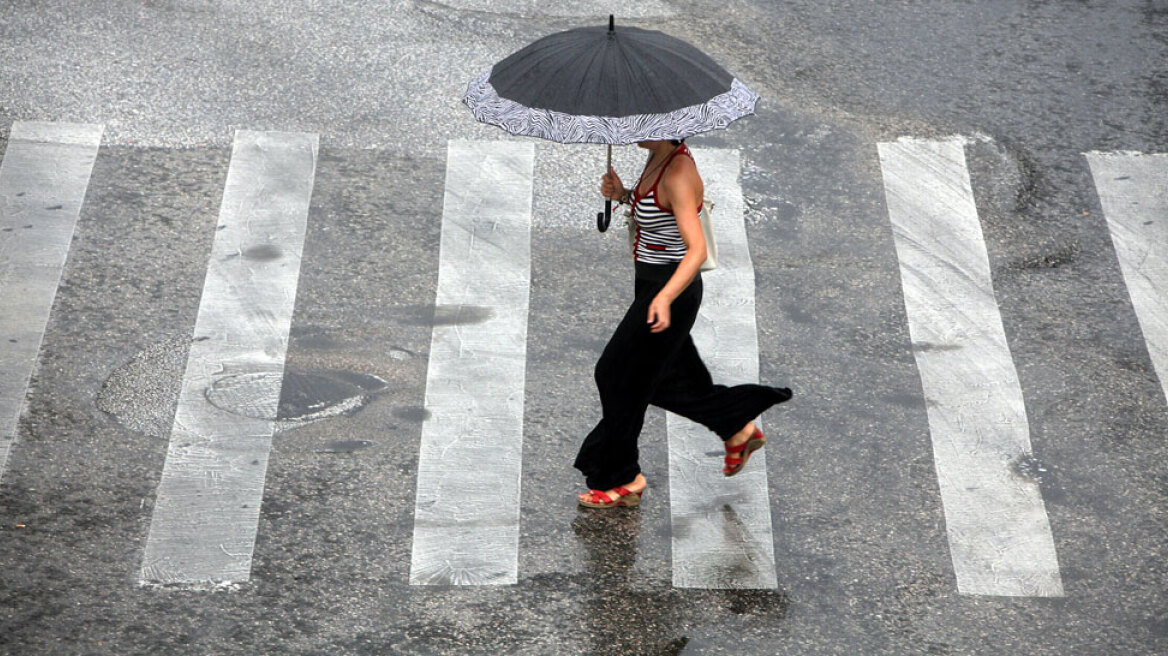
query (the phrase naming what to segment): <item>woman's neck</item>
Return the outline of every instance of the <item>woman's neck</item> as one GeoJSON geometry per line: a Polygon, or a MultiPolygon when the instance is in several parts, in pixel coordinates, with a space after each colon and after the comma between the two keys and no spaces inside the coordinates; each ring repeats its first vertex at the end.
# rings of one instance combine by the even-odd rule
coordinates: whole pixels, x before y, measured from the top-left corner
{"type": "Polygon", "coordinates": [[[649,161],[658,161],[670,155],[678,146],[668,141],[663,141],[659,142],[655,142],[645,147],[652,153],[649,161]]]}
{"type": "Polygon", "coordinates": [[[679,146],[667,141],[656,142],[643,146],[651,152],[642,175],[642,180],[661,167],[669,157],[679,146]]]}

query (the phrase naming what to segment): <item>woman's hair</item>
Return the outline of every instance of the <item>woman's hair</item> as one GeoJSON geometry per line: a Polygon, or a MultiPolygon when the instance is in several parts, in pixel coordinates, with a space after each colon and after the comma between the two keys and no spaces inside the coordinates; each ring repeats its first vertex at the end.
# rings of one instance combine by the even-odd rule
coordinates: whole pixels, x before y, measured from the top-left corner
{"type": "Polygon", "coordinates": [[[670,143],[676,146],[677,146],[683,143],[685,139],[677,140],[672,140],[671,138],[670,143]]]}

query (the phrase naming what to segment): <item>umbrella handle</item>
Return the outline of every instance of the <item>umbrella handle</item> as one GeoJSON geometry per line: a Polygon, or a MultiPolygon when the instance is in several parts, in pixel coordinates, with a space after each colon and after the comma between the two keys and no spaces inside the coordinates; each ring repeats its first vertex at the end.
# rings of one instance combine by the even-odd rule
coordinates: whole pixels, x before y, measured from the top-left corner
{"type": "Polygon", "coordinates": [[[606,232],[611,222],[611,211],[612,203],[611,199],[607,199],[605,205],[605,212],[598,212],[597,219],[597,227],[600,233],[606,232]]]}
{"type": "MultiPolygon", "coordinates": [[[[598,213],[597,220],[597,225],[599,232],[603,233],[607,231],[611,223],[612,205],[612,200],[606,198],[604,213],[598,213]]],[[[607,147],[607,155],[606,176],[612,165],[612,147],[610,143],[607,147]]],[[[612,17],[610,14],[610,32],[612,29],[612,17]]]]}

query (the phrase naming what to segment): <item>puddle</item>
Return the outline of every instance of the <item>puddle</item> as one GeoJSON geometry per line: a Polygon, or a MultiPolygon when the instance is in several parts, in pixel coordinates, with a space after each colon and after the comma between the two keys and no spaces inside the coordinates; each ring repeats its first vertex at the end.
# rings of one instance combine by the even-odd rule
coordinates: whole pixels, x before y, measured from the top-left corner
{"type": "Polygon", "coordinates": [[[274,245],[266,244],[252,247],[242,252],[243,257],[250,260],[263,262],[268,261],[273,261],[281,258],[283,254],[280,248],[274,245]]]}
{"type": "Polygon", "coordinates": [[[1016,476],[1039,484],[1045,487],[1054,482],[1054,476],[1053,468],[1032,454],[1022,454],[1011,463],[1011,470],[1016,476]]]}
{"type": "Polygon", "coordinates": [[[421,326],[444,326],[482,324],[494,317],[494,310],[490,307],[471,305],[445,304],[439,305],[405,306],[399,309],[401,314],[399,320],[402,324],[421,326]]]}
{"type": "Polygon", "coordinates": [[[400,408],[393,411],[394,416],[404,421],[420,423],[431,417],[430,411],[420,407],[412,407],[410,408],[400,408]]]}

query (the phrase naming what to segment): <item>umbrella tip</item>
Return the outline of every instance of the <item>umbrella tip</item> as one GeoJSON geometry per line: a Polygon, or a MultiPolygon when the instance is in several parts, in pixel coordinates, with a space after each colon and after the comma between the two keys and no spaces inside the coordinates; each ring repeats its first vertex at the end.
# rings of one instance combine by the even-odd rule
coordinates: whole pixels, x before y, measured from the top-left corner
{"type": "Polygon", "coordinates": [[[610,32],[614,31],[614,15],[610,14],[609,17],[609,28],[608,28],[610,32]]]}

